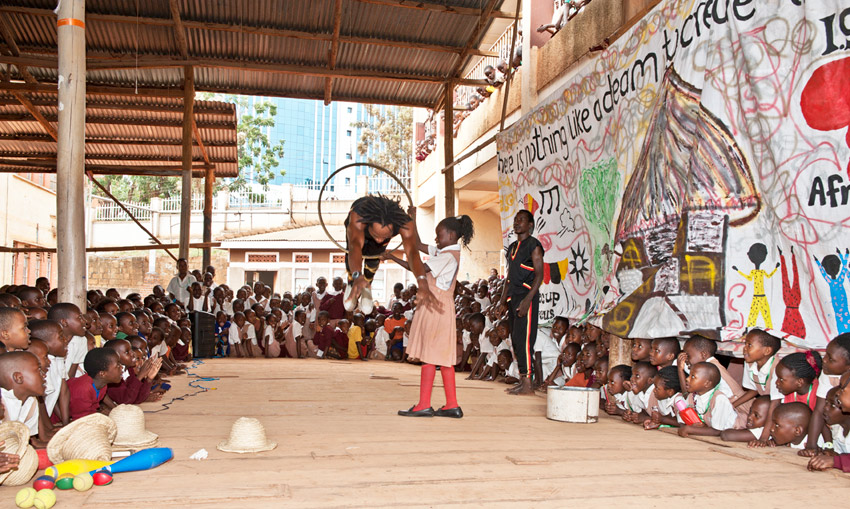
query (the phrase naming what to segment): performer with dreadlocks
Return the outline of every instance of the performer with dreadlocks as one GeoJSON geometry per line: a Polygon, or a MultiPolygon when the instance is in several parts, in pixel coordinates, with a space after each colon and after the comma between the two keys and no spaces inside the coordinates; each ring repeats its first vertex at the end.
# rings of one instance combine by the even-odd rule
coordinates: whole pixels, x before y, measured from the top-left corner
{"type": "Polygon", "coordinates": [[[415,222],[411,216],[415,216],[415,208],[411,207],[408,214],[403,211],[398,201],[382,195],[367,195],[356,200],[352,205],[348,216],[345,221],[347,248],[348,252],[345,258],[348,281],[344,303],[347,311],[353,311],[359,302],[363,314],[370,314],[373,308],[373,301],[371,291],[371,282],[380,265],[381,260],[378,256],[385,252],[390,240],[397,235],[401,234],[403,247],[412,271],[418,279],[417,305],[440,307],[428,286],[424,267],[419,254],[415,222]]]}

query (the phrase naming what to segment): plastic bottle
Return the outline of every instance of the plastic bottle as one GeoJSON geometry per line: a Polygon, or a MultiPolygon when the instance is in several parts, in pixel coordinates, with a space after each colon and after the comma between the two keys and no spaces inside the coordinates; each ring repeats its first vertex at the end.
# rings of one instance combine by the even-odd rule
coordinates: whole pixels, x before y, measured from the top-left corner
{"type": "Polygon", "coordinates": [[[694,408],[688,407],[686,401],[679,399],[681,400],[676,401],[675,404],[681,418],[686,425],[693,425],[702,422],[694,408]]]}

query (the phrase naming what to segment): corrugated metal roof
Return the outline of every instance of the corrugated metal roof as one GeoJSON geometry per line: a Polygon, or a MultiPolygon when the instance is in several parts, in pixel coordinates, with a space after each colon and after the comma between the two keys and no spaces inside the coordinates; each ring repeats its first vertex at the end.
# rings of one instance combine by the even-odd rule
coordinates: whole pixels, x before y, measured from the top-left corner
{"type": "MultiPolygon", "coordinates": [[[[326,79],[319,75],[328,71],[334,20],[334,0],[247,0],[221,1],[177,0],[189,57],[183,60],[168,3],[118,0],[86,0],[86,31],[89,62],[88,84],[153,88],[179,88],[182,84],[184,64],[195,65],[195,90],[255,95],[323,98],[326,79]],[[298,75],[301,70],[313,75],[298,75]]],[[[335,77],[332,98],[337,100],[431,106],[441,97],[444,82],[455,77],[460,52],[477,32],[479,40],[485,31],[477,31],[481,11],[494,0],[424,0],[401,7],[388,0],[342,0],[340,40],[335,69],[366,74],[359,77],[335,77]],[[451,8],[471,9],[463,14],[444,12],[451,8]],[[423,8],[436,5],[439,10],[423,8]]],[[[0,8],[22,57],[38,58],[40,67],[28,67],[28,71],[41,82],[56,83],[56,44],[55,0],[5,0],[0,8]]],[[[1,37],[0,46],[9,50],[0,55],[0,63],[16,55],[1,37]]],[[[504,0],[495,0],[496,10],[504,0]]]]}
{"type": "MultiPolygon", "coordinates": [[[[179,167],[182,161],[182,132],[183,100],[178,98],[137,97],[91,94],[86,98],[86,167],[96,173],[117,172],[144,174],[179,167]]],[[[21,172],[55,170],[56,158],[56,143],[21,103],[7,91],[0,89],[0,166],[6,171],[13,170],[21,172]]],[[[212,101],[196,101],[194,106],[199,133],[217,177],[237,177],[236,112],[234,104],[212,101]]],[[[57,128],[56,94],[31,92],[27,97],[53,128],[57,128]]],[[[196,144],[193,148],[193,165],[205,164],[200,147],[196,144]]]]}

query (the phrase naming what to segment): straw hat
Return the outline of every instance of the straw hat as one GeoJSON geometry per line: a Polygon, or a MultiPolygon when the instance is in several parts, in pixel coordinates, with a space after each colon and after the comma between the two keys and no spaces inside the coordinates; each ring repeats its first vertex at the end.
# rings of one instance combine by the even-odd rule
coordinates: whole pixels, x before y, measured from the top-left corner
{"type": "Polygon", "coordinates": [[[244,453],[253,453],[271,450],[277,446],[277,443],[269,441],[266,437],[265,429],[261,422],[255,418],[241,417],[234,422],[228,439],[218,444],[217,449],[225,452],[244,453]]]}
{"type": "Polygon", "coordinates": [[[36,452],[29,444],[30,432],[25,424],[15,421],[0,423],[0,441],[5,441],[4,445],[0,448],[0,452],[20,455],[18,468],[0,475],[0,484],[7,486],[18,486],[28,483],[37,470],[38,460],[36,452]]]}
{"type": "Polygon", "coordinates": [[[114,421],[117,427],[117,433],[113,445],[113,449],[118,449],[127,448],[131,449],[151,447],[155,445],[158,440],[158,435],[145,429],[145,419],[144,414],[139,406],[122,404],[115,407],[109,414],[109,418],[114,421]]]}
{"type": "Polygon", "coordinates": [[[112,460],[112,445],[117,433],[117,427],[114,421],[105,415],[98,413],[94,413],[74,421],[60,429],[49,442],[47,448],[49,458],[52,463],[57,464],[70,459],[82,459],[104,461],[112,460]]]}

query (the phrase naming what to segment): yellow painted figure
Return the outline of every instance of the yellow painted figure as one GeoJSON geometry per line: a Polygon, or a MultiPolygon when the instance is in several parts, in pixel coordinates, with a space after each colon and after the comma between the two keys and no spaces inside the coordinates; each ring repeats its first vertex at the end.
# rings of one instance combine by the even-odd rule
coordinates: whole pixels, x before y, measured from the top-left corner
{"type": "Polygon", "coordinates": [[[735,265],[731,268],[749,281],[753,281],[753,297],[747,322],[747,327],[754,327],[757,325],[758,315],[763,316],[765,328],[772,328],[772,322],[769,304],[765,293],[764,282],[765,278],[771,278],[776,272],[781,263],[777,263],[775,268],[769,273],[764,270],[760,269],[760,265],[765,261],[767,254],[767,249],[764,244],[756,243],[751,246],[748,252],[748,257],[755,267],[749,274],[742,273],[735,265]]]}

